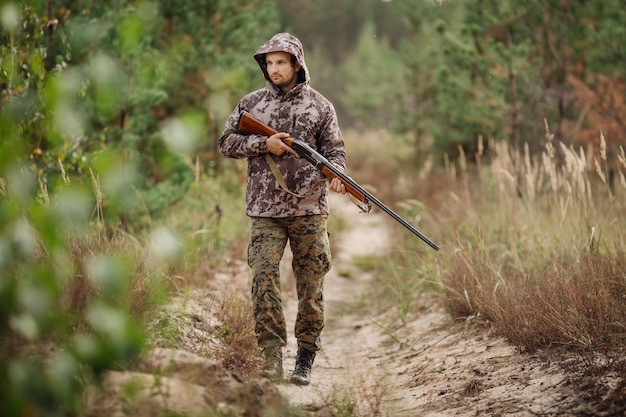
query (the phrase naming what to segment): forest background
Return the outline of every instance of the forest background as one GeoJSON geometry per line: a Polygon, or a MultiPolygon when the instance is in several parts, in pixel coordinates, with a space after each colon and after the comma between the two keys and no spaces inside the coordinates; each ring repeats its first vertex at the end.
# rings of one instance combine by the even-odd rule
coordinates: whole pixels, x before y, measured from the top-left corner
{"type": "MultiPolygon", "coordinates": [[[[536,194],[548,182],[559,207],[570,207],[557,192],[578,188],[571,177],[561,187],[549,174],[546,152],[557,174],[581,161],[601,178],[608,209],[604,239],[608,242],[608,263],[613,266],[625,247],[610,231],[620,228],[614,219],[624,210],[615,187],[623,186],[626,121],[625,85],[626,1],[597,2],[578,0],[429,1],[413,0],[226,1],[36,0],[27,2],[3,1],[1,8],[0,83],[0,195],[1,241],[0,322],[3,372],[0,401],[19,409],[32,401],[49,402],[63,410],[77,407],[76,385],[87,368],[95,376],[118,361],[132,358],[145,343],[141,325],[156,300],[178,283],[171,277],[189,269],[214,266],[227,251],[241,251],[241,225],[219,222],[225,210],[236,209],[245,169],[239,162],[220,159],[215,148],[226,118],[242,94],[265,85],[253,55],[258,46],[278,31],[289,31],[303,40],[313,86],[334,102],[344,131],[381,132],[387,145],[399,151],[391,160],[397,170],[417,179],[381,191],[390,202],[416,195],[426,200],[444,178],[469,178],[468,158],[477,174],[489,158],[508,157],[514,195],[536,194]],[[51,361],[33,361],[24,356],[24,347],[45,343],[68,345],[51,361]],[[415,183],[425,173],[438,178],[413,195],[415,183]],[[155,277],[165,277],[166,289],[154,284],[155,277]],[[192,234],[192,244],[179,237],[192,234]]],[[[480,307],[466,300],[481,287],[447,284],[451,312],[470,316],[480,307]]],[[[580,233],[588,238],[598,206],[591,198],[592,181],[584,180],[578,215],[584,219],[580,233]]],[[[441,208],[442,201],[425,204],[412,200],[404,205],[412,217],[440,224],[427,209],[441,208]]],[[[447,230],[440,225],[435,235],[445,241],[467,238],[469,226],[447,230]]],[[[449,258],[419,268],[427,275],[443,275],[440,262],[462,268],[449,258]]],[[[372,156],[356,157],[351,169],[366,176],[372,156]]],[[[546,336],[517,341],[535,349],[546,336]]],[[[573,345],[596,346],[589,334],[573,345]]],[[[537,256],[537,263],[544,267],[550,251],[537,256]]],[[[599,248],[593,232],[586,248],[599,248]]],[[[622,267],[609,270],[624,279],[622,267]]],[[[468,192],[468,181],[454,186],[468,192]]]]}

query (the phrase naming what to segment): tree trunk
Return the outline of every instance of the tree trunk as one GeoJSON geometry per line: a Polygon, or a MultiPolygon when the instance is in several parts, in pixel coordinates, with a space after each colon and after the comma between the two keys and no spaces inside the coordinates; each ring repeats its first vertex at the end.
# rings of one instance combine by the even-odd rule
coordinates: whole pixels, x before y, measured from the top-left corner
{"type": "Polygon", "coordinates": [[[519,114],[517,98],[517,88],[513,57],[512,36],[512,28],[509,23],[507,30],[508,67],[508,75],[510,99],[510,116],[511,122],[509,136],[511,142],[515,149],[519,150],[519,114]]]}

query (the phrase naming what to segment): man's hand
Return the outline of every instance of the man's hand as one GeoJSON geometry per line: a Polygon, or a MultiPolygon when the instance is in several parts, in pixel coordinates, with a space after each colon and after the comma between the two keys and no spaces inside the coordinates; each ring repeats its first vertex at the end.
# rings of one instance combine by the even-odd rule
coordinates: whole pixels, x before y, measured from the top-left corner
{"type": "Polygon", "coordinates": [[[290,147],[281,140],[289,137],[288,133],[279,132],[271,136],[266,139],[266,143],[268,151],[273,154],[279,156],[286,152],[290,153],[296,156],[298,156],[297,152],[290,147]]]}
{"type": "Polygon", "coordinates": [[[337,177],[331,179],[329,186],[332,191],[343,194],[346,194],[346,189],[342,181],[337,177]]]}

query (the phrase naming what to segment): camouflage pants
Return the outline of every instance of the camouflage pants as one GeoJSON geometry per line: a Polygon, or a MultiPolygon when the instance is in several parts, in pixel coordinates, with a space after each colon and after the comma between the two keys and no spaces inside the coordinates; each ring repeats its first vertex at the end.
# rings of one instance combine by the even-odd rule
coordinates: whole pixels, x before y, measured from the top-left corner
{"type": "Polygon", "coordinates": [[[293,255],[292,266],[296,282],[298,301],[298,310],[295,326],[295,335],[298,345],[312,351],[320,350],[320,338],[324,323],[323,282],[325,274],[329,271],[331,259],[326,215],[314,215],[283,218],[252,218],[251,237],[248,249],[248,263],[252,270],[252,295],[255,329],[258,339],[258,345],[263,348],[278,345],[286,346],[287,334],[281,299],[281,291],[279,265],[288,241],[293,255]]]}

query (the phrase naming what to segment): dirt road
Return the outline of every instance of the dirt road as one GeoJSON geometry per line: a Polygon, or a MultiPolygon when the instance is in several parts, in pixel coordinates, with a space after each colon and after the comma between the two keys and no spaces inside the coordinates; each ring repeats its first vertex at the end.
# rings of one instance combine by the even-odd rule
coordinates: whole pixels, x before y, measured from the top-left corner
{"type": "MultiPolygon", "coordinates": [[[[382,337],[369,318],[345,313],[348,307],[357,301],[367,291],[367,287],[372,278],[370,274],[359,271],[354,265],[354,257],[381,254],[388,245],[388,238],[380,214],[360,213],[347,197],[331,194],[331,216],[342,216],[348,226],[337,245],[341,249],[333,254],[333,267],[326,277],[324,294],[325,298],[326,326],[322,337],[324,350],[319,352],[314,365],[311,386],[300,387],[287,383],[279,384],[279,390],[293,404],[305,406],[310,409],[318,409],[332,402],[348,402],[345,407],[359,407],[371,410],[381,399],[381,391],[385,386],[385,372],[369,357],[379,349],[382,337]],[[350,404],[349,399],[359,399],[359,404],[350,404]]],[[[281,267],[283,287],[287,289],[285,299],[285,313],[289,330],[293,329],[297,308],[295,289],[289,265],[291,254],[287,252],[281,267]]],[[[291,333],[285,353],[284,366],[288,377],[295,364],[296,342],[291,333]]]]}

